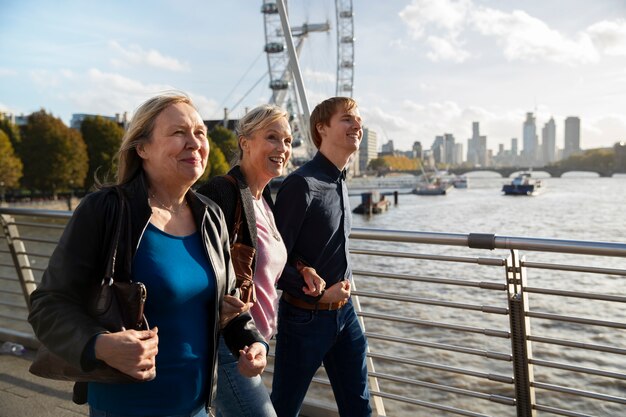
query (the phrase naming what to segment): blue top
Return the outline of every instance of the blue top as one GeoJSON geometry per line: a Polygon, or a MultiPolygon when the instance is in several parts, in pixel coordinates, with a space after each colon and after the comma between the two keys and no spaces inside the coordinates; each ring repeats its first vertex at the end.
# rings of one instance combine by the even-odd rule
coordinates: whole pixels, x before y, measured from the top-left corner
{"type": "Polygon", "coordinates": [[[295,267],[295,261],[299,259],[305,264],[314,267],[316,271],[326,282],[327,289],[341,280],[350,279],[351,273],[347,244],[352,220],[345,178],[345,170],[341,171],[319,151],[315,157],[285,178],[278,192],[274,210],[276,223],[285,243],[290,262],[286,265],[277,286],[291,295],[315,303],[320,297],[311,297],[303,293],[304,280],[295,267]]]}
{"type": "Polygon", "coordinates": [[[156,358],[156,378],[148,382],[132,384],[110,384],[90,383],[88,401],[91,406],[97,409],[114,413],[133,416],[161,416],[191,412],[204,403],[209,365],[213,359],[208,357],[210,338],[208,334],[209,325],[214,321],[215,276],[202,245],[200,232],[196,232],[191,235],[182,237],[170,235],[149,224],[145,231],[132,264],[132,280],[145,283],[147,290],[145,313],[150,327],[159,326],[159,351],[156,358]]]}

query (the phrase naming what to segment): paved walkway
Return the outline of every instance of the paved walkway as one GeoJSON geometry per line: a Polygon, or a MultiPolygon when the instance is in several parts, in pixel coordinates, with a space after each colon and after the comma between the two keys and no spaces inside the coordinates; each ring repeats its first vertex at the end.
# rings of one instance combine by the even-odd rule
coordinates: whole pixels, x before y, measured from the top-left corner
{"type": "Polygon", "coordinates": [[[71,400],[73,383],[69,382],[55,381],[37,377],[27,372],[35,353],[29,350],[21,357],[17,356],[0,354],[0,417],[76,417],[88,415],[88,409],[86,405],[81,406],[74,404],[71,400]]]}

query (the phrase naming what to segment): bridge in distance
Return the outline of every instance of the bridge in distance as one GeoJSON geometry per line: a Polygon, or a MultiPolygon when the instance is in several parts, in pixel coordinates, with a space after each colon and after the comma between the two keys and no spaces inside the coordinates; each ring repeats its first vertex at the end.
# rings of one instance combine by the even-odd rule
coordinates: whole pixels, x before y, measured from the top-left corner
{"type": "MultiPolygon", "coordinates": [[[[542,167],[533,167],[531,171],[538,172],[546,172],[552,177],[561,177],[564,173],[578,171],[597,173],[600,177],[610,177],[614,174],[626,174],[626,169],[619,170],[613,169],[581,169],[563,168],[551,166],[546,166],[542,167]]],[[[506,178],[511,177],[512,174],[520,172],[525,172],[529,171],[529,167],[459,167],[457,168],[449,168],[447,171],[452,174],[457,175],[462,175],[473,172],[492,172],[500,174],[502,177],[506,178]]],[[[423,171],[406,171],[407,173],[411,173],[419,176],[423,171]]]]}

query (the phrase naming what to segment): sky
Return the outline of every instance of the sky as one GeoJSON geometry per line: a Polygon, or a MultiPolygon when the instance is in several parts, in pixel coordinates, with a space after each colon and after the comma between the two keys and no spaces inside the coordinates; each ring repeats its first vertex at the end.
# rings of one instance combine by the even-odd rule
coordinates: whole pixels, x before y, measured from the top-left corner
{"type": "MultiPolygon", "coordinates": [[[[557,147],[563,147],[564,121],[569,115],[581,118],[581,148],[611,147],[615,142],[626,140],[626,0],[353,0],[355,43],[354,93],[366,127],[378,133],[379,144],[392,139],[397,150],[408,150],[416,140],[428,149],[438,134],[451,133],[466,147],[475,120],[492,150],[502,144],[509,150],[512,138],[522,138],[522,127],[527,112],[535,112],[539,139],[543,125],[553,116],[557,126],[557,147]]],[[[193,0],[107,1],[79,0],[0,0],[0,111],[26,115],[43,108],[68,124],[73,113],[112,115],[132,112],[146,99],[163,91],[180,90],[190,94],[204,119],[222,119],[226,106],[232,118],[239,118],[247,109],[270,100],[267,57],[264,52],[265,32],[260,0],[197,1],[193,0]]],[[[304,42],[300,62],[310,108],[335,93],[335,8],[333,0],[289,1],[291,26],[328,21],[333,29],[328,33],[312,33],[304,42]]]]}

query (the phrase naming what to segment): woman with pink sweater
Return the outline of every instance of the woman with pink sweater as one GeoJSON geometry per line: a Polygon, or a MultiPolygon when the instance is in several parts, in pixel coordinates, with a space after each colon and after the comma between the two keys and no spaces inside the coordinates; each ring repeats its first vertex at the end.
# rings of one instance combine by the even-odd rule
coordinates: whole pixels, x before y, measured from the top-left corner
{"type": "MultiPolygon", "coordinates": [[[[268,184],[272,178],[282,175],[291,155],[292,138],[287,111],[273,105],[261,105],[250,111],[239,120],[236,132],[239,142],[239,163],[232,168],[227,175],[214,178],[199,188],[198,192],[207,196],[221,207],[231,235],[240,216],[239,241],[256,249],[252,267],[255,300],[246,304],[236,296],[226,296],[225,302],[230,303],[233,316],[249,309],[257,328],[268,341],[276,333],[277,298],[276,283],[287,260],[287,253],[272,213],[273,205],[268,184]]],[[[248,378],[241,375],[237,369],[237,359],[228,349],[222,339],[218,352],[218,382],[216,406],[217,417],[276,417],[268,392],[260,377],[248,378]]],[[[319,295],[326,285],[318,276],[308,276],[306,292],[313,296],[319,295]]]]}

